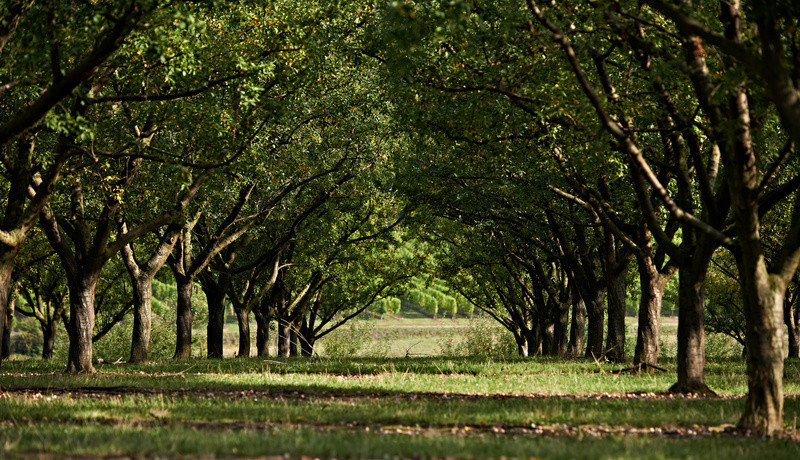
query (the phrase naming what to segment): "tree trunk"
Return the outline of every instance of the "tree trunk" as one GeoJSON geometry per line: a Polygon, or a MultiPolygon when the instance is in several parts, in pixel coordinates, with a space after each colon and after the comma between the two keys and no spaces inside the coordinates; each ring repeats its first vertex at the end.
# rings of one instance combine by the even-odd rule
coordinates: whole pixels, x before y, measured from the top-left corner
{"type": "Polygon", "coordinates": [[[223,358],[223,340],[225,313],[225,292],[220,289],[216,290],[204,288],[209,308],[207,331],[207,358],[223,358]]]}
{"type": "Polygon", "coordinates": [[[525,334],[521,331],[513,334],[517,347],[518,355],[521,357],[529,357],[528,348],[528,343],[525,337],[525,334]]]}
{"type": "Polygon", "coordinates": [[[148,276],[141,276],[133,280],[133,323],[131,352],[129,360],[130,363],[145,363],[149,361],[149,354],[151,343],[152,298],[152,284],[153,278],[148,276]]]}
{"type": "Polygon", "coordinates": [[[176,349],[173,359],[191,359],[192,335],[192,280],[186,277],[176,276],[177,292],[176,339],[176,349]]]}
{"type": "MultiPolygon", "coordinates": [[[[313,356],[315,343],[315,334],[312,326],[307,319],[301,319],[300,326],[300,348],[302,356],[309,357],[313,356]]],[[[311,315],[313,320],[316,315],[311,315]]]]}
{"type": "Polygon", "coordinates": [[[250,355],[251,342],[250,335],[249,310],[245,309],[237,309],[236,312],[238,327],[239,337],[237,357],[249,357],[250,355]]]}
{"type": "Polygon", "coordinates": [[[10,358],[11,350],[11,335],[13,328],[13,323],[16,306],[16,290],[10,293],[11,297],[7,303],[6,318],[5,326],[2,330],[2,337],[0,337],[0,342],[2,345],[0,350],[0,354],[2,354],[2,359],[10,358]]]}
{"type": "Polygon", "coordinates": [[[794,293],[788,289],[785,295],[783,308],[784,316],[784,324],[786,325],[788,337],[788,358],[796,358],[800,357],[800,332],[798,329],[798,319],[796,316],[798,312],[795,306],[797,302],[794,293]]]}
{"type": "Polygon", "coordinates": [[[90,274],[69,281],[70,319],[69,317],[70,340],[67,369],[67,373],[95,373],[92,360],[93,356],[93,337],[95,322],[95,312],[94,305],[96,288],[99,277],[95,274],[90,274]]]}
{"type": "Polygon", "coordinates": [[[657,364],[659,350],[660,322],[663,293],[668,277],[660,275],[650,259],[640,259],[638,263],[641,293],[638,317],[638,330],[634,358],[634,364],[640,364],[644,363],[657,364]]]}
{"type": "Polygon", "coordinates": [[[567,354],[569,334],[569,313],[571,305],[571,295],[569,300],[563,301],[563,300],[558,303],[559,308],[556,314],[554,329],[555,355],[559,356],[564,356],[567,354]]]}
{"type": "Polygon", "coordinates": [[[270,333],[269,328],[270,318],[257,310],[254,313],[257,325],[256,341],[257,353],[257,357],[269,357],[269,345],[270,333]]]}
{"type": "Polygon", "coordinates": [[[301,338],[298,332],[298,324],[294,323],[290,329],[290,356],[294,357],[299,356],[300,349],[299,344],[301,338]]]}
{"type": "Polygon", "coordinates": [[[43,337],[42,356],[42,360],[49,360],[53,356],[56,327],[55,329],[56,320],[52,319],[47,323],[41,324],[41,329],[43,337]]]}
{"type": "Polygon", "coordinates": [[[586,327],[586,319],[587,313],[585,303],[579,293],[575,289],[572,296],[572,317],[571,319],[569,341],[566,352],[570,355],[579,355],[584,346],[584,339],[586,327]]]}
{"type": "Polygon", "coordinates": [[[697,253],[690,264],[682,264],[679,268],[679,295],[678,318],[677,357],[677,383],[672,386],[669,391],[675,393],[688,393],[715,394],[705,383],[705,340],[704,321],[705,287],[706,274],[713,250],[709,246],[701,253],[697,253]]]}
{"type": "Polygon", "coordinates": [[[751,429],[762,435],[772,435],[783,430],[783,405],[784,401],[783,380],[784,359],[783,354],[783,331],[782,326],[783,292],[780,287],[773,286],[767,276],[746,277],[744,281],[745,297],[745,311],[747,319],[747,333],[746,338],[748,354],[748,394],[745,412],[739,424],[744,428],[751,429]]]}
{"type": "MultiPolygon", "coordinates": [[[[12,248],[4,247],[0,252],[0,342],[0,351],[10,346],[9,340],[5,338],[6,324],[11,282],[11,277],[14,265],[14,261],[19,248],[12,248]]],[[[0,366],[3,360],[2,353],[0,353],[0,366]]]]}
{"type": "Polygon", "coordinates": [[[598,359],[602,356],[603,352],[604,316],[604,305],[605,289],[599,289],[595,291],[595,297],[589,300],[586,305],[587,313],[587,326],[588,332],[585,357],[589,358],[598,359]]]}
{"type": "Polygon", "coordinates": [[[285,319],[282,318],[278,320],[278,350],[277,352],[279,357],[289,357],[290,353],[290,339],[291,341],[290,323],[285,319]]]}
{"type": "Polygon", "coordinates": [[[618,273],[607,274],[607,278],[608,288],[607,292],[608,302],[608,331],[606,343],[605,356],[609,361],[620,363],[625,362],[626,358],[625,347],[625,323],[627,282],[626,278],[627,272],[627,264],[625,268],[618,273]]]}

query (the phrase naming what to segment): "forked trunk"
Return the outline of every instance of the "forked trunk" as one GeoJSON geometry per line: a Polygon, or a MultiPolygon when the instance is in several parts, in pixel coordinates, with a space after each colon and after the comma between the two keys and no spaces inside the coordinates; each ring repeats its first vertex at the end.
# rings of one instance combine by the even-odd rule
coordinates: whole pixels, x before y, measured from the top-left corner
{"type": "Polygon", "coordinates": [[[236,312],[238,327],[239,337],[237,357],[249,357],[250,355],[251,342],[250,335],[249,310],[245,309],[237,309],[236,312]]]}
{"type": "Polygon", "coordinates": [[[177,292],[176,337],[176,349],[173,359],[188,359],[191,357],[192,337],[192,283],[191,279],[176,276],[177,292]]]}
{"type": "Polygon", "coordinates": [[[608,274],[608,288],[607,292],[608,300],[608,331],[605,350],[605,357],[610,361],[620,363],[626,361],[625,344],[625,324],[626,302],[626,292],[627,284],[626,279],[627,267],[619,273],[608,274]]]}
{"type": "Polygon", "coordinates": [[[149,361],[149,355],[151,340],[152,300],[152,277],[143,276],[136,279],[133,283],[133,323],[131,352],[129,360],[130,363],[145,363],[149,361]]]}
{"type": "Polygon", "coordinates": [[[663,293],[668,278],[658,273],[654,265],[645,260],[640,260],[638,265],[641,290],[638,319],[638,330],[634,358],[634,365],[644,363],[657,364],[659,349],[660,321],[663,293]]]}
{"type": "Polygon", "coordinates": [[[570,325],[569,340],[566,352],[570,355],[579,355],[584,346],[584,339],[586,327],[586,315],[587,317],[586,305],[577,290],[573,292],[572,301],[572,316],[570,325]]]}
{"type": "Polygon", "coordinates": [[[95,311],[94,306],[96,285],[99,279],[97,275],[90,275],[69,281],[70,315],[69,319],[70,339],[67,368],[68,373],[95,373],[92,360],[93,356],[93,345],[92,341],[95,323],[95,311]]]}

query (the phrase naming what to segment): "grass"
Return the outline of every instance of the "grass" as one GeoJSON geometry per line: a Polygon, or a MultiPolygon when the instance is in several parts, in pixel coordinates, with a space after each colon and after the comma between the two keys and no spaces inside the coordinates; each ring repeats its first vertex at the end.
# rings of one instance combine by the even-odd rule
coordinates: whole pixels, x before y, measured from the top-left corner
{"type": "MultiPolygon", "coordinates": [[[[487,327],[461,319],[394,318],[360,323],[350,337],[345,329],[335,341],[362,337],[361,356],[347,358],[324,355],[315,359],[281,358],[194,359],[182,361],[163,359],[147,365],[98,365],[97,375],[64,375],[64,363],[21,358],[4,362],[0,379],[0,457],[75,456],[221,457],[434,458],[739,458],[761,456],[778,459],[800,457],[800,444],[794,428],[800,409],[800,360],[787,360],[785,370],[787,436],[776,439],[753,439],[732,429],[742,411],[747,384],[744,361],[735,352],[709,353],[706,382],[722,396],[718,398],[669,397],[662,392],[674,382],[676,362],[668,356],[658,362],[669,372],[637,375],[614,373],[623,366],[583,359],[517,358],[504,353],[501,343],[479,357],[462,356],[470,339],[472,351],[486,352],[487,327]],[[451,356],[436,356],[447,348],[451,356]]],[[[667,355],[673,343],[674,325],[667,320],[662,331],[667,355]]],[[[728,350],[726,344],[715,343],[715,350],[728,350]]],[[[233,336],[226,339],[226,347],[236,344],[233,336]]],[[[629,324],[629,335],[635,336],[635,324],[629,324]]]]}
{"type": "MultiPolygon", "coordinates": [[[[611,372],[618,366],[581,360],[558,361],[544,358],[502,360],[432,357],[426,358],[286,359],[193,360],[145,365],[106,365],[98,375],[63,375],[58,364],[25,359],[5,362],[0,380],[0,456],[40,454],[77,455],[208,455],[352,457],[497,457],[598,458],[739,457],[757,455],[790,458],[800,455],[800,444],[788,439],[763,440],[731,435],[730,427],[740,415],[745,381],[743,363],[730,359],[709,362],[707,379],[725,398],[677,398],[647,393],[664,391],[675,374],[618,375],[611,372]]],[[[800,395],[800,362],[787,361],[787,393],[800,395]]],[[[791,395],[786,402],[788,428],[800,410],[800,400],[791,395]]]]}

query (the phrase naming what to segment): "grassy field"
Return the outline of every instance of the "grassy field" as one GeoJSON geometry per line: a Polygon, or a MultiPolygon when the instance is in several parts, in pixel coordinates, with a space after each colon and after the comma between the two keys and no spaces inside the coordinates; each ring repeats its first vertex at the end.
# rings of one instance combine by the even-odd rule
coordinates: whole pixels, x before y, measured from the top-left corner
{"type": "MultiPolygon", "coordinates": [[[[707,383],[721,395],[715,398],[682,397],[663,394],[674,381],[675,363],[669,354],[675,324],[665,320],[664,358],[659,362],[669,371],[640,375],[617,372],[625,366],[579,359],[517,358],[503,352],[503,340],[490,323],[447,319],[397,318],[362,322],[331,337],[327,345],[332,350],[340,343],[360,342],[355,357],[327,357],[323,340],[321,355],[311,359],[245,358],[217,360],[197,359],[177,361],[163,359],[147,365],[99,364],[97,375],[64,375],[62,362],[20,358],[4,362],[0,378],[0,458],[119,457],[399,458],[800,458],[800,437],[795,430],[800,409],[800,361],[788,360],[786,367],[786,435],[773,439],[754,438],[735,430],[746,389],[745,366],[735,347],[721,354],[717,343],[707,366],[707,383]],[[471,347],[488,352],[479,357],[461,356],[471,347]]],[[[236,343],[232,333],[227,344],[236,343]]]]}

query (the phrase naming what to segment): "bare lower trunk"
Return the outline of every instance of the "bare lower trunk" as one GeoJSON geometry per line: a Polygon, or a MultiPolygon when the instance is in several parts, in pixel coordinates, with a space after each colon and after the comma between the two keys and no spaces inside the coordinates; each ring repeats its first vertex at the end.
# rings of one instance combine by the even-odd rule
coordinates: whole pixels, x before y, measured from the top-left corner
{"type": "Polygon", "coordinates": [[[587,326],[588,332],[585,357],[589,358],[598,359],[602,356],[603,350],[604,318],[604,298],[605,294],[604,290],[597,290],[593,299],[586,303],[587,315],[587,326]]]}
{"type": "Polygon", "coordinates": [[[207,358],[223,358],[223,340],[225,308],[225,294],[224,292],[205,290],[209,310],[207,330],[207,358]]]}
{"type": "Polygon", "coordinates": [[[563,356],[567,354],[569,334],[569,313],[571,305],[571,301],[559,301],[559,308],[556,314],[554,326],[554,343],[555,347],[554,354],[558,356],[563,356]]]}
{"type": "Polygon", "coordinates": [[[10,294],[11,297],[7,303],[6,318],[5,326],[2,330],[2,337],[0,337],[0,354],[2,354],[2,359],[10,358],[11,350],[11,335],[13,328],[13,323],[16,304],[16,293],[12,291],[10,294]]]}
{"type": "Polygon", "coordinates": [[[283,319],[278,319],[278,350],[277,352],[279,357],[288,357],[290,354],[290,341],[291,339],[290,324],[287,320],[283,319]]]}
{"type": "Polygon", "coordinates": [[[149,354],[151,342],[152,297],[152,278],[146,276],[137,278],[133,284],[133,316],[134,320],[133,324],[131,350],[129,361],[131,363],[145,363],[149,361],[149,354]]]}
{"type": "Polygon", "coordinates": [[[638,317],[638,330],[634,358],[634,364],[648,363],[657,364],[659,351],[660,321],[663,293],[667,278],[659,274],[654,266],[648,261],[639,261],[639,273],[641,292],[638,317]]]}
{"type": "Polygon", "coordinates": [[[96,285],[98,280],[97,276],[90,275],[69,282],[70,317],[69,319],[70,339],[67,368],[68,373],[93,373],[93,345],[92,341],[95,323],[95,313],[94,306],[96,285]]]}
{"type": "Polygon", "coordinates": [[[783,378],[784,359],[783,354],[783,333],[782,324],[783,293],[782,289],[771,286],[767,277],[752,281],[745,280],[745,310],[747,318],[747,330],[748,394],[745,412],[739,424],[744,428],[755,430],[758,434],[771,435],[783,431],[783,405],[784,401],[783,378]]]}
{"type": "MultiPolygon", "coordinates": [[[[14,265],[14,260],[19,249],[4,247],[0,253],[0,342],[0,350],[10,347],[10,340],[5,337],[7,318],[7,312],[9,300],[10,283],[14,265]]],[[[0,353],[0,366],[3,359],[2,353],[0,353]]]]}
{"type": "Polygon", "coordinates": [[[191,357],[192,335],[192,283],[190,279],[180,279],[176,276],[177,290],[177,304],[176,327],[176,349],[173,359],[187,359],[191,357]]]}
{"type": "Polygon", "coordinates": [[[581,296],[577,292],[573,292],[572,303],[572,316],[571,320],[569,342],[567,348],[567,353],[571,355],[576,355],[580,354],[583,348],[586,325],[586,306],[581,296]]]}
{"type": "Polygon", "coordinates": [[[257,311],[256,310],[255,315],[257,327],[256,340],[257,356],[261,357],[265,357],[269,356],[269,341],[270,337],[269,326],[269,318],[265,315],[257,311]]]}
{"type": "Polygon", "coordinates": [[[309,357],[313,356],[314,352],[315,340],[315,335],[312,327],[308,323],[307,321],[302,321],[300,327],[300,349],[302,356],[309,357]]]}
{"type": "Polygon", "coordinates": [[[300,347],[299,348],[300,337],[298,333],[298,324],[293,324],[290,330],[290,356],[298,356],[300,347]]]}
{"type": "Polygon", "coordinates": [[[238,327],[239,337],[237,357],[249,357],[251,345],[250,336],[249,310],[239,309],[236,312],[238,327]]]}
{"type": "Polygon", "coordinates": [[[55,324],[55,320],[49,324],[43,325],[41,329],[43,337],[42,358],[44,360],[49,360],[53,356],[55,336],[56,331],[55,324]]]}
{"type": "Polygon", "coordinates": [[[525,337],[524,333],[520,332],[518,333],[513,333],[514,337],[517,348],[518,355],[521,357],[529,357],[528,348],[528,343],[525,337]]]}
{"type": "Polygon", "coordinates": [[[679,295],[678,318],[677,359],[677,383],[670,388],[670,392],[683,393],[699,393],[704,394],[713,393],[705,383],[705,337],[704,324],[705,282],[708,265],[710,261],[710,250],[707,256],[693,258],[694,263],[690,265],[682,265],[679,269],[679,295]]]}
{"type": "Polygon", "coordinates": [[[800,354],[800,330],[798,330],[798,320],[797,316],[798,311],[796,307],[796,300],[793,293],[791,291],[787,291],[784,301],[783,309],[784,317],[784,324],[786,325],[788,338],[788,358],[798,358],[800,354]]]}
{"type": "Polygon", "coordinates": [[[605,357],[610,361],[620,363],[626,361],[625,342],[626,290],[627,286],[626,277],[627,273],[627,268],[618,273],[616,273],[612,276],[608,275],[608,288],[607,292],[608,304],[608,330],[605,351],[605,357]]]}

